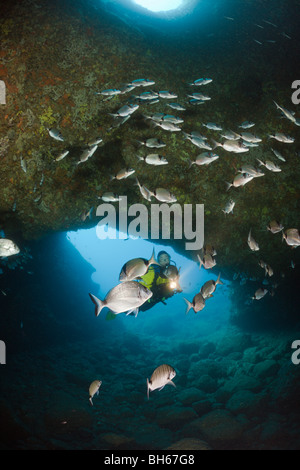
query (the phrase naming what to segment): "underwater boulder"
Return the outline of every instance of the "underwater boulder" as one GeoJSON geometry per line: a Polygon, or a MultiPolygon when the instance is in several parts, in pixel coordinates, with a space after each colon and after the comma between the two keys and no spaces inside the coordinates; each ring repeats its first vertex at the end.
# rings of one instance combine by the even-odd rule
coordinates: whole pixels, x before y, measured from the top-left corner
{"type": "Polygon", "coordinates": [[[267,403],[268,398],[267,395],[260,394],[256,394],[251,391],[247,390],[240,390],[233,394],[226,404],[226,408],[230,411],[236,414],[243,413],[249,416],[258,416],[262,413],[263,408],[267,403]]]}
{"type": "Polygon", "coordinates": [[[226,410],[222,410],[214,410],[200,418],[197,422],[198,429],[202,436],[214,445],[215,444],[229,444],[230,442],[240,438],[242,435],[244,428],[244,426],[236,420],[230,412],[226,410]]]}
{"type": "Polygon", "coordinates": [[[262,361],[257,364],[256,364],[253,370],[253,374],[260,379],[265,379],[272,376],[276,375],[276,374],[279,369],[279,365],[276,361],[267,359],[269,360],[262,361]]]}
{"type": "Polygon", "coordinates": [[[218,384],[217,380],[213,378],[206,374],[203,374],[199,379],[194,382],[197,387],[201,390],[207,393],[213,393],[217,390],[218,386],[218,384]]]}
{"type": "Polygon", "coordinates": [[[206,396],[204,392],[195,387],[191,387],[182,391],[179,398],[183,406],[190,406],[194,403],[204,399],[206,396]]]}
{"type": "Polygon", "coordinates": [[[166,450],[213,450],[210,445],[206,442],[202,440],[193,438],[185,438],[176,442],[170,446],[165,449],[166,450]]]}
{"type": "Polygon", "coordinates": [[[173,407],[169,407],[161,408],[157,414],[156,421],[159,426],[168,428],[172,429],[181,428],[185,424],[197,418],[198,416],[194,409],[190,407],[183,407],[179,406],[173,407]]]}

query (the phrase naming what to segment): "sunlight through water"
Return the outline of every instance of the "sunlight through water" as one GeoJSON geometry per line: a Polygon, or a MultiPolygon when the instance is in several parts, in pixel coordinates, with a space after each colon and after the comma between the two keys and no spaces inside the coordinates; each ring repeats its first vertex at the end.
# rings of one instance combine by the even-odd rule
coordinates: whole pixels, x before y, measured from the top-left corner
{"type": "Polygon", "coordinates": [[[181,1],[183,0],[136,0],[135,3],[153,12],[157,12],[174,10],[181,6],[183,2],[181,1]]]}

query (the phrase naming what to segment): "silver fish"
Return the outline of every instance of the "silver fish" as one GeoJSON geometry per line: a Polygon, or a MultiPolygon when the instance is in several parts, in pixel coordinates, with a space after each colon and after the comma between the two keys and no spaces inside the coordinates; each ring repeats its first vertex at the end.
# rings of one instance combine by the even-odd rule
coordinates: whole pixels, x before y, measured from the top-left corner
{"type": "Polygon", "coordinates": [[[259,246],[258,244],[252,236],[251,233],[251,228],[248,235],[248,239],[247,241],[249,246],[252,251],[257,251],[259,250],[259,246]]]}
{"type": "Polygon", "coordinates": [[[216,281],[212,280],[207,281],[201,288],[200,292],[202,295],[202,296],[204,299],[212,297],[212,295],[215,291],[217,287],[218,284],[223,285],[223,283],[220,279],[220,272],[216,281]]]}
{"type": "Polygon", "coordinates": [[[225,138],[227,140],[239,140],[240,138],[239,134],[236,133],[230,130],[227,131],[225,131],[222,135],[221,133],[221,137],[225,138]]]}
{"type": "Polygon", "coordinates": [[[194,161],[189,160],[189,167],[190,167],[194,164],[198,165],[199,166],[204,165],[208,165],[219,158],[219,156],[218,155],[213,153],[214,152],[204,152],[196,157],[196,160],[194,161]]]}
{"type": "Polygon", "coordinates": [[[139,180],[136,177],[136,184],[137,184],[142,195],[145,199],[151,202],[151,197],[153,197],[154,196],[152,192],[148,190],[145,186],[140,184],[139,180]]]}
{"type": "Polygon", "coordinates": [[[300,237],[299,230],[297,229],[291,228],[293,229],[289,229],[284,232],[283,233],[283,238],[289,246],[291,246],[295,248],[300,245],[300,237]]]}
{"type": "Polygon", "coordinates": [[[205,104],[205,100],[196,99],[194,98],[195,99],[190,99],[189,102],[190,104],[195,105],[200,105],[205,104]]]}
{"type": "Polygon", "coordinates": [[[104,202],[117,202],[121,200],[121,197],[116,194],[112,192],[107,192],[103,194],[101,198],[104,202]]]}
{"type": "Polygon", "coordinates": [[[111,116],[116,117],[127,117],[130,115],[139,108],[139,105],[135,104],[127,104],[129,105],[125,105],[119,109],[116,113],[109,113],[111,116]]]}
{"type": "Polygon", "coordinates": [[[211,130],[221,131],[222,129],[222,127],[214,123],[210,122],[206,124],[203,123],[202,125],[211,130]]]}
{"type": "Polygon", "coordinates": [[[253,297],[251,298],[255,300],[259,300],[261,299],[267,294],[268,290],[263,288],[259,288],[255,293],[253,297]]]}
{"type": "Polygon", "coordinates": [[[50,136],[56,140],[60,141],[64,141],[64,139],[61,133],[58,129],[52,128],[47,128],[48,131],[50,136]]]}
{"type": "Polygon", "coordinates": [[[22,170],[26,173],[27,172],[27,168],[26,161],[21,155],[20,160],[22,170]]]}
{"type": "Polygon", "coordinates": [[[276,150],[272,148],[271,149],[276,157],[280,160],[284,162],[286,162],[286,160],[279,151],[276,150]]]}
{"type": "Polygon", "coordinates": [[[159,95],[158,94],[158,93],[151,91],[147,92],[144,92],[139,95],[134,95],[134,98],[142,101],[146,101],[150,100],[157,99],[159,95]]]}
{"type": "Polygon", "coordinates": [[[217,255],[217,253],[215,247],[209,244],[205,244],[203,247],[203,254],[206,255],[208,254],[212,256],[212,257],[217,255]]]}
{"type": "Polygon", "coordinates": [[[264,176],[265,174],[259,169],[254,168],[252,165],[245,164],[247,165],[243,165],[240,169],[236,170],[240,173],[246,173],[254,178],[264,176]]]}
{"type": "Polygon", "coordinates": [[[158,148],[165,147],[166,145],[164,142],[159,139],[155,138],[150,138],[143,141],[138,141],[141,145],[145,145],[146,147],[153,148],[158,148]]]}
{"type": "Polygon", "coordinates": [[[93,404],[92,399],[94,396],[99,394],[99,390],[101,385],[102,385],[102,381],[96,380],[92,382],[89,387],[89,400],[92,406],[93,404]]]}
{"type": "Polygon", "coordinates": [[[270,232],[274,234],[277,233],[281,232],[284,228],[282,225],[282,224],[277,221],[273,220],[268,224],[267,228],[270,232]]]}
{"type": "Polygon", "coordinates": [[[164,114],[161,120],[165,122],[172,122],[174,124],[180,124],[184,122],[185,121],[181,118],[172,115],[164,114]]]}
{"type": "Polygon", "coordinates": [[[12,240],[4,238],[0,238],[0,257],[6,257],[18,254],[20,251],[19,247],[15,244],[12,240]]]}
{"type": "Polygon", "coordinates": [[[208,150],[212,150],[212,147],[205,141],[206,139],[201,138],[203,137],[199,137],[196,135],[186,134],[188,133],[183,132],[185,139],[189,140],[191,143],[195,145],[199,148],[203,148],[208,150]]]}
{"type": "Polygon", "coordinates": [[[55,161],[59,161],[63,159],[69,154],[69,150],[65,151],[59,155],[59,156],[55,158],[55,161]]]}
{"type": "Polygon", "coordinates": [[[166,386],[164,385],[170,384],[176,387],[176,386],[172,380],[176,375],[176,373],[175,369],[171,366],[167,364],[163,364],[161,365],[155,369],[149,381],[147,377],[147,396],[149,400],[149,391],[153,391],[157,389],[161,390],[166,386]]]}
{"type": "Polygon", "coordinates": [[[108,307],[113,313],[118,314],[126,311],[128,316],[133,311],[137,317],[139,307],[145,302],[152,297],[153,293],[147,288],[138,282],[136,281],[129,281],[127,282],[122,282],[110,290],[106,295],[104,301],[89,293],[91,299],[95,306],[95,315],[98,316],[104,307],[108,307]]]}
{"type": "Polygon", "coordinates": [[[241,138],[245,141],[251,143],[257,143],[262,142],[262,139],[248,132],[242,132],[240,135],[241,138]]]}
{"type": "Polygon", "coordinates": [[[232,183],[230,183],[226,182],[227,187],[227,191],[232,187],[238,187],[243,186],[252,180],[254,177],[246,173],[241,173],[236,176],[235,177],[232,183]]]}
{"type": "Polygon", "coordinates": [[[197,255],[200,265],[199,264],[199,269],[201,269],[202,265],[203,265],[205,269],[210,269],[216,265],[217,264],[215,259],[211,256],[213,255],[206,253],[203,257],[203,259],[202,260],[199,254],[197,255]]]}
{"type": "Polygon", "coordinates": [[[287,109],[280,106],[274,101],[276,108],[280,110],[286,118],[295,123],[296,119],[294,115],[295,113],[291,111],[287,110],[287,109]]]}
{"type": "Polygon", "coordinates": [[[193,99],[204,101],[206,101],[211,99],[212,98],[208,96],[203,94],[204,93],[193,93],[190,95],[186,95],[189,97],[193,99]]]}
{"type": "Polygon", "coordinates": [[[133,86],[136,87],[141,86],[145,87],[146,86],[150,86],[155,84],[155,81],[154,81],[150,79],[136,79],[128,83],[129,86],[133,86]]]}
{"type": "Polygon", "coordinates": [[[231,200],[226,204],[225,209],[222,209],[222,211],[226,214],[233,213],[234,205],[235,207],[235,202],[232,200],[231,200]]]}
{"type": "Polygon", "coordinates": [[[244,129],[248,129],[254,126],[256,124],[250,121],[244,121],[241,125],[237,126],[244,129]]]}
{"type": "Polygon", "coordinates": [[[171,132],[176,132],[181,131],[181,128],[180,128],[171,122],[167,122],[169,121],[165,122],[156,122],[154,123],[155,125],[160,127],[165,130],[167,130],[171,132]]]}
{"type": "Polygon", "coordinates": [[[170,193],[170,191],[163,188],[157,188],[153,193],[154,197],[160,202],[173,203],[177,201],[177,199],[174,195],[170,193]]]}
{"type": "Polygon", "coordinates": [[[249,148],[245,146],[246,145],[241,142],[236,140],[225,140],[224,143],[218,143],[220,142],[213,141],[214,146],[213,148],[220,146],[224,148],[224,150],[231,152],[238,153],[246,152],[249,151],[249,148]]]}
{"type": "Polygon", "coordinates": [[[269,277],[273,276],[274,272],[270,265],[266,264],[265,265],[265,273],[266,277],[268,275],[269,277]]]}
{"type": "Polygon", "coordinates": [[[130,168],[128,169],[123,169],[119,171],[116,175],[110,177],[110,180],[114,180],[115,179],[120,180],[128,178],[128,177],[134,173],[135,173],[135,170],[130,168]]]}
{"type": "Polygon", "coordinates": [[[273,138],[278,141],[285,143],[292,143],[296,140],[292,137],[284,135],[286,134],[281,133],[277,133],[274,135],[269,135],[270,138],[273,138]]]}
{"type": "Polygon", "coordinates": [[[106,96],[111,96],[111,97],[121,93],[121,90],[117,89],[106,89],[99,92],[94,93],[96,94],[100,94],[106,96]]]}
{"type": "Polygon", "coordinates": [[[214,80],[210,78],[201,78],[199,79],[192,81],[194,82],[188,83],[190,86],[199,86],[206,85],[212,82],[214,80]]]}
{"type": "Polygon", "coordinates": [[[173,109],[180,111],[185,111],[186,109],[185,107],[178,103],[168,103],[167,106],[171,107],[173,109]]]}
{"type": "Polygon", "coordinates": [[[100,137],[99,137],[94,140],[88,143],[88,146],[91,147],[95,145],[98,145],[103,143],[103,139],[100,137]]]}
{"type": "Polygon", "coordinates": [[[269,160],[266,160],[266,162],[262,162],[261,160],[257,159],[259,163],[259,164],[264,166],[269,170],[273,172],[280,172],[282,171],[276,164],[269,160]]]}
{"type": "Polygon", "coordinates": [[[174,93],[169,91],[159,91],[158,93],[159,97],[167,99],[170,99],[177,98],[177,94],[174,93]]]}
{"type": "Polygon", "coordinates": [[[153,249],[152,255],[149,260],[142,258],[136,258],[132,259],[124,264],[121,270],[119,277],[119,282],[131,281],[140,277],[144,275],[148,270],[149,266],[153,264],[160,265],[155,259],[155,254],[153,249]]]}
{"type": "Polygon", "coordinates": [[[80,159],[77,163],[77,165],[78,165],[85,162],[94,154],[98,147],[98,145],[94,145],[94,146],[88,148],[83,151],[80,157],[80,159]]]}
{"type": "Polygon", "coordinates": [[[193,309],[195,313],[196,313],[202,310],[205,306],[205,300],[200,291],[199,293],[195,295],[192,302],[191,302],[185,298],[184,299],[187,305],[187,308],[185,314],[189,314],[187,313],[191,310],[189,309],[193,309]]]}
{"type": "Polygon", "coordinates": [[[137,155],[137,158],[141,161],[145,161],[147,164],[157,166],[169,164],[168,163],[164,156],[157,154],[150,154],[144,157],[142,156],[137,155]]]}

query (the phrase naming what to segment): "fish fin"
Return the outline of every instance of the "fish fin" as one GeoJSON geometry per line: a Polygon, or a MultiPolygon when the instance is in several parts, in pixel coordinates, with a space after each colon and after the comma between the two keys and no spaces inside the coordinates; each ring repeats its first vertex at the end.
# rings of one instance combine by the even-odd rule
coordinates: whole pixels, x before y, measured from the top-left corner
{"type": "Polygon", "coordinates": [[[139,155],[136,155],[136,157],[137,157],[139,161],[144,161],[144,157],[139,155]]]}
{"type": "Polygon", "coordinates": [[[176,384],[171,380],[169,380],[168,383],[169,384],[175,387],[176,389],[176,384]]]}
{"type": "Polygon", "coordinates": [[[232,183],[226,182],[225,181],[227,189],[225,190],[227,191],[234,185],[230,184],[232,183]]]}
{"type": "Polygon", "coordinates": [[[133,313],[135,317],[137,317],[139,310],[138,306],[137,308],[135,308],[131,309],[126,312],[126,316],[127,316],[133,313]]]}
{"type": "Polygon", "coordinates": [[[91,299],[95,306],[95,314],[97,317],[100,313],[103,307],[105,306],[105,302],[102,301],[92,294],[90,292],[89,295],[91,299]]]}
{"type": "Polygon", "coordinates": [[[149,401],[149,389],[150,391],[149,381],[147,377],[147,397],[149,401]]]}
{"type": "Polygon", "coordinates": [[[187,307],[185,314],[187,315],[189,311],[192,307],[192,303],[186,299],[184,298],[185,303],[186,301],[187,307]]]}
{"type": "Polygon", "coordinates": [[[166,386],[164,385],[157,390],[160,391],[166,386]]]}
{"type": "Polygon", "coordinates": [[[90,397],[89,400],[92,406],[93,406],[92,397],[90,397]]]}

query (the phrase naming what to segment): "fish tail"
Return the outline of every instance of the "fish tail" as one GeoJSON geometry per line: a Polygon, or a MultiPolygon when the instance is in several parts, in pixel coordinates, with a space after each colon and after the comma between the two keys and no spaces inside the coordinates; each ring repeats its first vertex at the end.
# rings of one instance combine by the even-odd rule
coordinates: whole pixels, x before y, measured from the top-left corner
{"type": "Polygon", "coordinates": [[[197,254],[198,259],[200,264],[199,268],[200,270],[203,264],[203,262],[199,254],[197,254]]]}
{"type": "Polygon", "coordinates": [[[149,381],[147,377],[147,397],[149,401],[149,392],[150,388],[149,385],[149,381]]]}
{"type": "Polygon", "coordinates": [[[92,397],[90,397],[89,400],[92,406],[93,406],[92,397]]]}
{"type": "Polygon", "coordinates": [[[185,303],[186,301],[187,306],[185,314],[187,315],[190,310],[193,306],[191,302],[184,298],[185,303]]]}
{"type": "Polygon", "coordinates": [[[139,161],[143,161],[144,159],[144,157],[139,155],[136,155],[136,157],[137,157],[139,161]]]}
{"type": "Polygon", "coordinates": [[[225,182],[226,184],[227,189],[225,190],[228,191],[233,185],[234,184],[227,182],[225,182]]]}
{"type": "Polygon", "coordinates": [[[190,167],[195,163],[189,159],[188,158],[188,162],[189,166],[188,169],[192,168],[190,167]]]}
{"type": "Polygon", "coordinates": [[[216,141],[213,139],[212,138],[213,148],[212,147],[213,150],[217,147],[222,145],[216,141]]]}
{"type": "Polygon", "coordinates": [[[103,307],[105,306],[105,302],[103,301],[102,301],[92,294],[89,293],[89,295],[91,299],[95,306],[95,314],[97,317],[100,313],[103,307]]]}
{"type": "Polygon", "coordinates": [[[223,285],[223,283],[220,279],[221,273],[219,273],[216,283],[217,284],[223,285]]]}
{"type": "Polygon", "coordinates": [[[152,255],[149,261],[148,262],[148,266],[152,265],[150,264],[155,264],[160,266],[160,264],[156,261],[155,256],[155,252],[153,247],[153,250],[152,255]]]}
{"type": "Polygon", "coordinates": [[[258,159],[256,160],[258,161],[260,166],[264,165],[262,161],[258,159]]]}

